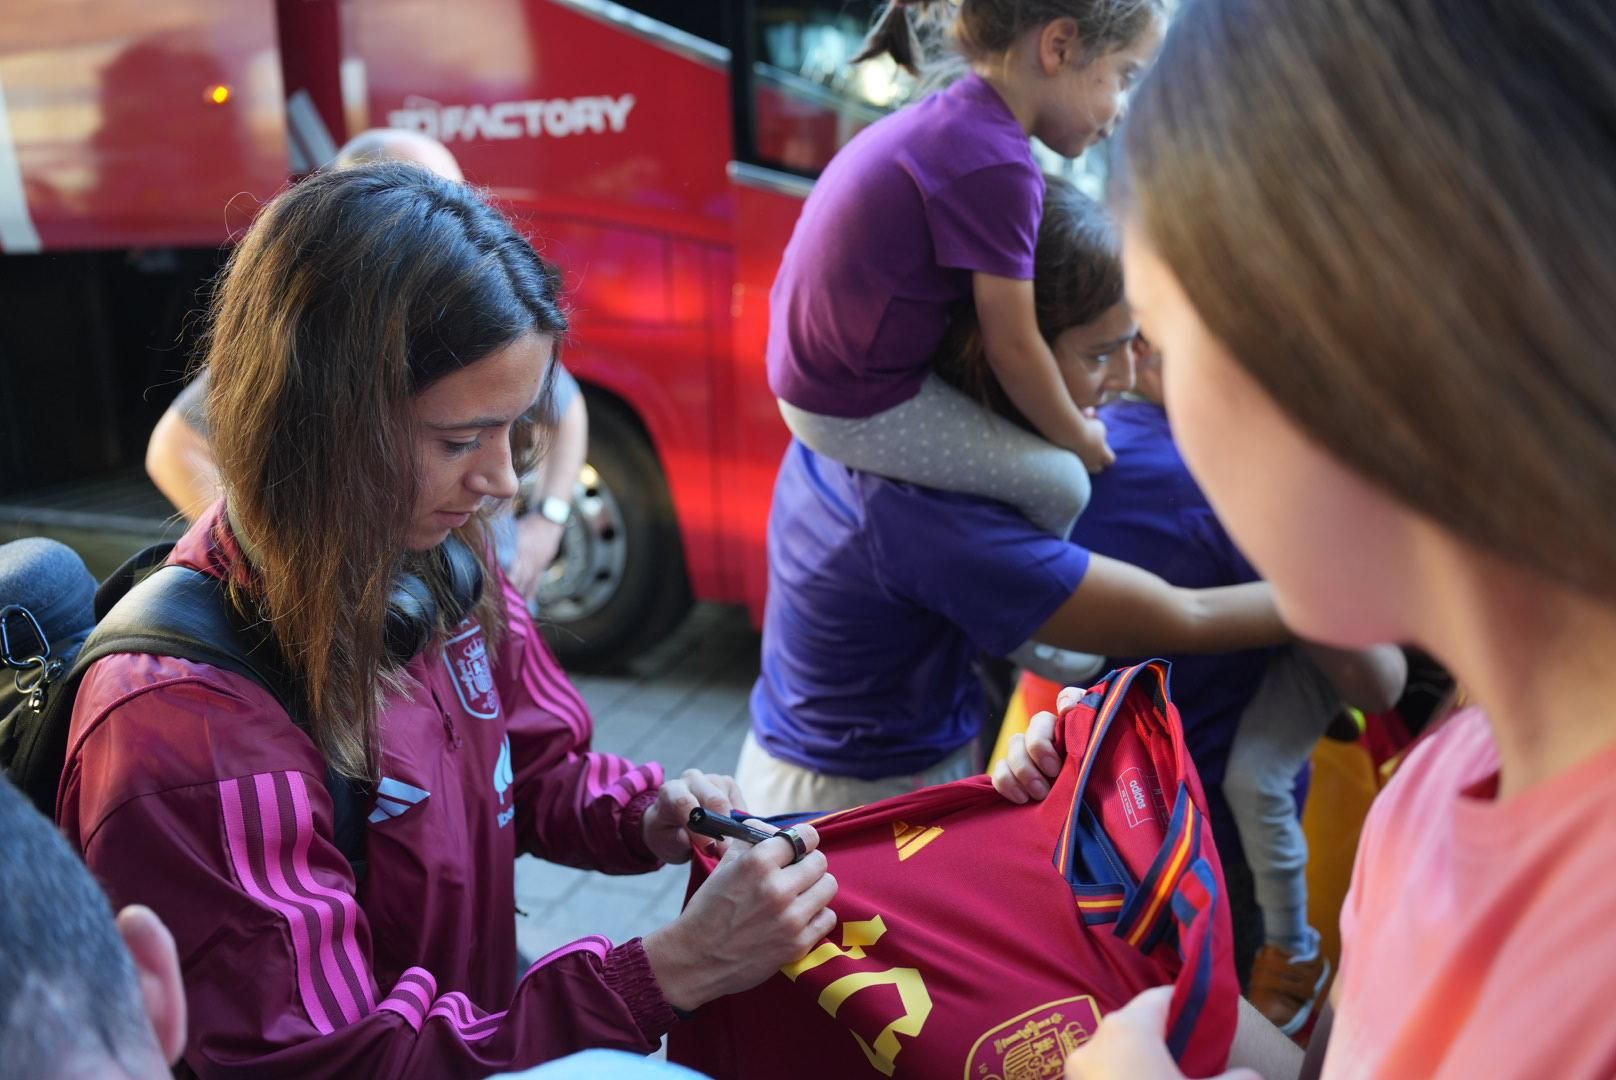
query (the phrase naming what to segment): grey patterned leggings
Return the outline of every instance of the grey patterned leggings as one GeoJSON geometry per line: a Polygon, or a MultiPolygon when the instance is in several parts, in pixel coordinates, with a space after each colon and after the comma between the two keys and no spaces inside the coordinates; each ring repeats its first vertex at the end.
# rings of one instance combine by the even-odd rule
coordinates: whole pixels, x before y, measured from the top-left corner
{"type": "Polygon", "coordinates": [[[1268,943],[1303,957],[1316,946],[1317,934],[1308,924],[1306,874],[1308,850],[1293,794],[1296,779],[1341,704],[1338,693],[1323,672],[1294,645],[1274,653],[1258,690],[1241,714],[1227,761],[1223,789],[1251,870],[1268,943]]]}
{"type": "Polygon", "coordinates": [[[833,417],[807,412],[781,400],[780,409],[790,431],[813,451],[855,469],[923,486],[991,498],[1012,504],[1037,526],[1065,538],[1091,497],[1090,476],[1079,458],[983,407],[933,374],[915,397],[873,416],[858,418],[833,417]]]}

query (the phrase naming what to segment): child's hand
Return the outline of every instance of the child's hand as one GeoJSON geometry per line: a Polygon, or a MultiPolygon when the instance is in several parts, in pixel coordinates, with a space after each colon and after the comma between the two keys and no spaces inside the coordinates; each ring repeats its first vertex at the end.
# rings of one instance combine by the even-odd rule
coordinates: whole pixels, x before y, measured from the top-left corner
{"type": "MultiPolygon", "coordinates": [[[[1170,985],[1144,991],[1131,1002],[1103,1019],[1093,1037],[1073,1051],[1065,1061],[1065,1080],[1112,1080],[1117,1077],[1132,1080],[1184,1080],[1165,1045],[1168,1016],[1173,990],[1170,985]]],[[[1237,1068],[1221,1074],[1213,1080],[1262,1080],[1257,1073],[1247,1068],[1237,1068]]]]}
{"type": "Polygon", "coordinates": [[[1006,758],[993,771],[992,782],[995,789],[1005,799],[1018,804],[1041,800],[1049,794],[1052,782],[1061,770],[1061,758],[1052,741],[1057,718],[1050,712],[1041,712],[1032,717],[1026,732],[1012,735],[1006,758]]]}
{"type": "Polygon", "coordinates": [[[1078,455],[1089,472],[1098,473],[1116,462],[1115,455],[1108,443],[1106,426],[1103,420],[1099,419],[1094,409],[1083,409],[1084,425],[1080,444],[1071,448],[1078,455]]]}

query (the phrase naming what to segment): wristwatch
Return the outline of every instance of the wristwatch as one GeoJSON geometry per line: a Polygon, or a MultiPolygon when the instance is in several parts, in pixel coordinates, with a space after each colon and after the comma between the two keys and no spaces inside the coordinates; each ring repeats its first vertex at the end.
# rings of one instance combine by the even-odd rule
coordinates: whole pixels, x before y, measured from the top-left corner
{"type": "Polygon", "coordinates": [[[560,497],[551,495],[544,498],[537,508],[537,512],[543,517],[555,524],[564,526],[570,518],[572,511],[572,507],[569,501],[560,497]]]}

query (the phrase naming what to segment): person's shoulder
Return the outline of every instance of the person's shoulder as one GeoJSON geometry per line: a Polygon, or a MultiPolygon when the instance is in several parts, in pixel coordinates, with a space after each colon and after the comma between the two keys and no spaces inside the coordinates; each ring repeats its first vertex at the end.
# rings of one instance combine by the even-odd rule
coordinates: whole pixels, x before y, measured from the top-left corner
{"type": "MultiPolygon", "coordinates": [[[[1019,568],[1043,568],[1075,556],[1086,558],[1086,548],[1039,528],[1010,503],[984,496],[944,491],[864,474],[861,481],[868,536],[888,563],[901,564],[918,576],[926,567],[947,577],[956,567],[992,563],[996,569],[1014,576],[1019,568]]],[[[960,584],[951,578],[953,588],[960,584]]]]}
{"type": "Polygon", "coordinates": [[[973,75],[901,111],[915,110],[893,134],[901,140],[901,157],[924,192],[937,193],[966,178],[974,178],[973,193],[985,176],[999,186],[1043,190],[1043,175],[1027,136],[996,92],[978,77],[973,75]]]}
{"type": "Polygon", "coordinates": [[[325,769],[317,748],[267,689],[250,678],[183,658],[131,653],[106,656],[89,667],[76,699],[68,749],[68,764],[84,773],[94,772],[112,802],[259,773],[300,769],[322,777],[325,769]]]}
{"type": "Polygon", "coordinates": [[[1098,412],[1109,423],[1114,422],[1158,433],[1171,431],[1164,406],[1140,397],[1130,396],[1121,396],[1103,405],[1098,412]]]}
{"type": "Polygon", "coordinates": [[[952,123],[968,123],[980,129],[980,133],[1019,159],[1035,161],[1031,148],[1030,138],[998,91],[980,76],[973,73],[962,78],[923,101],[922,105],[931,104],[952,123]]]}
{"type": "Polygon", "coordinates": [[[1098,413],[1107,426],[1107,437],[1114,450],[1118,450],[1118,463],[1125,468],[1138,467],[1156,470],[1185,469],[1164,410],[1161,406],[1144,400],[1120,399],[1103,406],[1098,413]],[[1121,449],[1129,450],[1129,454],[1120,453],[1121,449]]]}
{"type": "Polygon", "coordinates": [[[1371,809],[1373,816],[1397,815],[1394,806],[1403,806],[1405,812],[1435,812],[1467,788],[1483,780],[1498,769],[1497,749],[1485,713],[1474,707],[1459,711],[1445,720],[1440,727],[1421,738],[1411,747],[1371,809]]]}
{"type": "Polygon", "coordinates": [[[1409,750],[1388,787],[1435,787],[1453,795],[1497,770],[1499,761],[1497,748],[1486,713],[1478,707],[1471,706],[1456,711],[1409,750]]]}
{"type": "Polygon", "coordinates": [[[1019,537],[1034,537],[1047,534],[1022,515],[1011,503],[985,496],[943,490],[855,471],[856,485],[872,517],[883,520],[895,519],[901,524],[927,525],[936,534],[966,533],[965,522],[977,528],[988,527],[1019,537]]]}

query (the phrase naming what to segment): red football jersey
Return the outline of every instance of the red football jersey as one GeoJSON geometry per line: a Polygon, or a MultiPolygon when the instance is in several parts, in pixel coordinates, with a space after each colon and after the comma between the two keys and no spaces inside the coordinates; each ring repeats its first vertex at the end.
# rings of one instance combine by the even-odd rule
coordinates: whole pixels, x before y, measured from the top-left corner
{"type": "MultiPolygon", "coordinates": [[[[1225,889],[1198,779],[1185,751],[1178,714],[1167,697],[1168,664],[1155,661],[1112,673],[1088,691],[1063,690],[1056,738],[1067,763],[1047,800],[1017,807],[997,795],[983,776],[936,787],[814,820],[841,890],[833,906],[842,921],[810,954],[752,991],[714,1001],[670,1034],[670,1059],[720,1078],[962,1077],[966,1080],[1027,1080],[1061,1075],[1065,1052],[1089,1038],[1100,1018],[1152,985],[1175,984],[1167,1039],[1180,1068],[1192,1078],[1223,1070],[1236,1026],[1238,991],[1225,889]]],[[[713,860],[697,854],[692,889],[710,874],[713,860]]]]}

